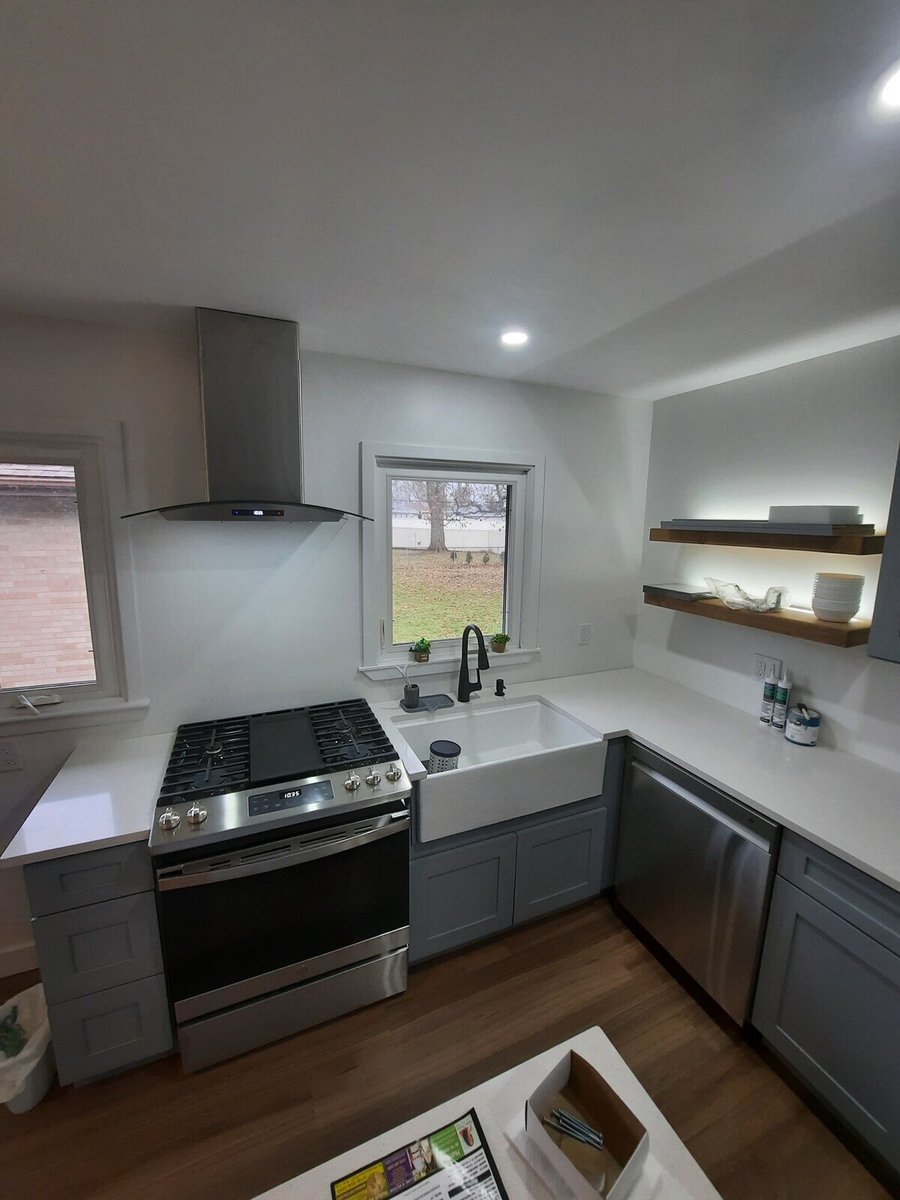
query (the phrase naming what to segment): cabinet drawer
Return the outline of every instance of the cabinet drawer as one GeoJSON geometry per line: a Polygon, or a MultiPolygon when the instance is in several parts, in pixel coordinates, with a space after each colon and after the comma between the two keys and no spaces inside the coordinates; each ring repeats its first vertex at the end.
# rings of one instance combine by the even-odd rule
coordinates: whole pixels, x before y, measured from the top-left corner
{"type": "Polygon", "coordinates": [[[78,1083],[121,1070],[165,1053],[172,1048],[172,1035],[164,977],[158,975],[49,1007],[51,1033],[61,1084],[78,1083]]]}
{"type": "Polygon", "coordinates": [[[159,973],[163,970],[154,894],[146,892],[35,919],[32,924],[48,1004],[55,1004],[159,973]]]}
{"type": "Polygon", "coordinates": [[[24,870],[32,916],[37,917],[153,889],[153,875],[146,841],[140,841],[27,865],[24,870]]]}
{"type": "Polygon", "coordinates": [[[410,961],[418,961],[493,934],[511,925],[513,913],[516,849],[516,834],[508,834],[471,845],[431,855],[412,861],[410,871],[410,961]]]}
{"type": "Polygon", "coordinates": [[[601,891],[607,809],[601,809],[550,822],[518,832],[514,919],[516,923],[539,917],[566,906],[586,900],[601,891]]]}
{"type": "Polygon", "coordinates": [[[840,859],[791,832],[785,831],[777,872],[795,885],[896,954],[900,954],[900,894],[840,859]]]}

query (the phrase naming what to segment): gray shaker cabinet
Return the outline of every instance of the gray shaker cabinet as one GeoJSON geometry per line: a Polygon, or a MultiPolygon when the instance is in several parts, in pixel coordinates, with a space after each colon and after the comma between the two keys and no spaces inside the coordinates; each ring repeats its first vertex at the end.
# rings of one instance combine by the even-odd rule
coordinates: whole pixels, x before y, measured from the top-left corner
{"type": "Polygon", "coordinates": [[[897,1048],[900,1044],[900,957],[892,948],[900,932],[900,896],[847,864],[788,833],[775,884],[752,1020],[767,1042],[834,1112],[896,1170],[900,1170],[900,1073],[897,1069],[897,1048]]]}
{"type": "Polygon", "coordinates": [[[514,920],[518,923],[546,915],[563,907],[581,902],[599,893],[601,887],[607,816],[607,808],[599,808],[558,820],[551,820],[517,833],[517,849],[514,920]]]}
{"type": "Polygon", "coordinates": [[[161,974],[77,998],[50,1008],[51,1031],[60,1082],[64,1084],[83,1082],[126,1069],[170,1051],[173,1045],[165,982],[161,974]]]}
{"type": "Polygon", "coordinates": [[[154,886],[153,873],[146,842],[134,842],[32,863],[25,868],[25,878],[32,918],[38,917],[142,892],[152,891],[154,886]]]}
{"type": "Polygon", "coordinates": [[[438,954],[501,931],[512,923],[516,864],[516,834],[507,834],[426,856],[412,862],[410,872],[410,899],[411,925],[409,955],[412,962],[438,954]]]}
{"type": "Polygon", "coordinates": [[[163,967],[154,895],[151,891],[46,916],[33,922],[33,929],[47,1001],[51,1005],[153,975],[162,974],[163,967]]]}
{"type": "Polygon", "coordinates": [[[412,842],[410,873],[410,963],[418,962],[588,899],[612,886],[616,835],[625,757],[625,740],[620,737],[609,742],[601,796],[432,843],[412,842]]]}
{"type": "Polygon", "coordinates": [[[131,1066],[168,1052],[173,1044],[153,889],[153,876],[146,843],[141,842],[80,853],[27,865],[24,870],[33,919],[32,927],[47,1000],[52,1039],[61,1083],[80,1083],[131,1066]]]}

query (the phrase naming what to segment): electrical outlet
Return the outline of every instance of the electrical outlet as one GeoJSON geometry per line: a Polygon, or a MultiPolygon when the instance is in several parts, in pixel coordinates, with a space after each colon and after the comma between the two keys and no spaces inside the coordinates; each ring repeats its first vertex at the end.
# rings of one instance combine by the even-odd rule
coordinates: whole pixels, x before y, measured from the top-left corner
{"type": "Polygon", "coordinates": [[[0,741],[0,772],[15,771],[20,769],[20,765],[17,754],[14,747],[11,743],[4,741],[0,741]]]}
{"type": "Polygon", "coordinates": [[[579,626],[579,630],[578,645],[586,645],[590,643],[591,629],[591,625],[588,623],[584,623],[579,626]]]}
{"type": "Polygon", "coordinates": [[[757,654],[756,659],[755,674],[757,678],[764,681],[767,676],[770,672],[774,673],[776,678],[780,678],[782,671],[782,660],[757,654]]]}

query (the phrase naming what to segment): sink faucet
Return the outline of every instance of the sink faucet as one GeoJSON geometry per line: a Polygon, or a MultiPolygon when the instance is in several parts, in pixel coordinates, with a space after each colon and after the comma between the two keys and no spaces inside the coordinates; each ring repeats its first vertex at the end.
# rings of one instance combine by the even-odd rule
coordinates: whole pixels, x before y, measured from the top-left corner
{"type": "Polygon", "coordinates": [[[482,689],[481,671],[490,667],[482,631],[477,625],[470,624],[465,627],[462,637],[462,650],[457,698],[459,702],[468,702],[472,692],[482,689]],[[470,679],[468,664],[468,642],[470,631],[476,635],[478,646],[478,658],[476,676],[476,680],[473,684],[470,679]]]}

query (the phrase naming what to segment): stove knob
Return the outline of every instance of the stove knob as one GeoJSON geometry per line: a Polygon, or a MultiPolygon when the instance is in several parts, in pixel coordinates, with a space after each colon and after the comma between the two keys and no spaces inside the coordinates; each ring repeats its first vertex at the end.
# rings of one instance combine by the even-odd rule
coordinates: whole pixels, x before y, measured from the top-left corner
{"type": "Polygon", "coordinates": [[[376,770],[372,770],[366,777],[366,781],[367,785],[374,788],[378,786],[382,781],[382,777],[376,770]]]}
{"type": "Polygon", "coordinates": [[[344,782],[344,788],[350,792],[355,792],[360,787],[361,783],[360,777],[351,771],[344,782]]]}
{"type": "Polygon", "coordinates": [[[158,821],[159,827],[165,830],[174,830],[180,823],[182,817],[169,806],[160,816],[158,821]]]}
{"type": "Polygon", "coordinates": [[[195,801],[188,810],[186,814],[187,822],[193,825],[200,825],[208,817],[208,811],[199,802],[195,801]]]}
{"type": "Polygon", "coordinates": [[[396,783],[401,778],[402,772],[399,763],[395,762],[391,766],[385,773],[385,778],[392,783],[396,783]]]}

